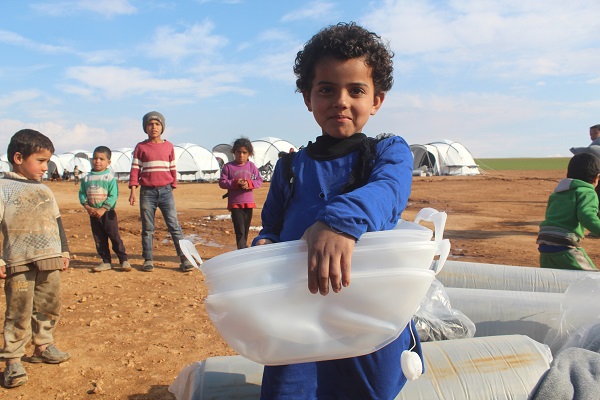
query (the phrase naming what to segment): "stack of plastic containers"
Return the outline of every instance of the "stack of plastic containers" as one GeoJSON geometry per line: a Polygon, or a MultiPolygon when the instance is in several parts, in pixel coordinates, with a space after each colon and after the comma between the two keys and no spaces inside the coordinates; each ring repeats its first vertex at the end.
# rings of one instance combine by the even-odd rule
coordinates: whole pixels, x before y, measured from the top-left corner
{"type": "Polygon", "coordinates": [[[450,249],[449,240],[441,240],[447,214],[428,208],[421,210],[414,222],[401,221],[395,230],[365,233],[356,244],[352,257],[351,284],[339,293],[331,293],[326,296],[311,294],[307,287],[307,257],[306,246],[303,240],[254,247],[223,254],[203,263],[202,268],[210,292],[204,303],[209,316],[224,339],[238,353],[261,364],[273,365],[349,357],[373,352],[397,338],[419,306],[437,272],[442,268],[450,249]],[[431,240],[434,232],[417,223],[421,220],[431,221],[435,225],[435,240],[431,240]]]}

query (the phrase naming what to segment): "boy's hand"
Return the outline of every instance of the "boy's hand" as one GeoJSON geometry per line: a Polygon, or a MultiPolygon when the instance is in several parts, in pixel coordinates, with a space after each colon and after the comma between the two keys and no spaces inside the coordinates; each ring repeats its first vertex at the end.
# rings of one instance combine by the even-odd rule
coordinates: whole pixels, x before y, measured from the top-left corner
{"type": "Polygon", "coordinates": [[[0,266],[0,279],[5,279],[6,277],[6,267],[3,265],[4,266],[0,266]]]}
{"type": "Polygon", "coordinates": [[[273,242],[271,240],[267,239],[261,239],[256,242],[257,247],[259,245],[263,245],[272,244],[273,242]]]}
{"type": "Polygon", "coordinates": [[[89,216],[94,217],[96,217],[95,212],[96,214],[96,209],[88,205],[85,205],[84,207],[87,212],[89,216]]]}
{"type": "Polygon", "coordinates": [[[342,233],[337,233],[322,222],[317,222],[306,230],[303,236],[307,243],[308,253],[308,287],[310,292],[314,294],[318,292],[322,295],[327,295],[329,292],[329,284],[331,281],[331,288],[336,293],[340,292],[342,287],[346,287],[350,284],[351,258],[355,243],[355,238],[349,235],[342,233]]]}
{"type": "Polygon", "coordinates": [[[107,210],[103,207],[96,209],[96,212],[95,217],[99,218],[103,216],[107,210]]]}
{"type": "Polygon", "coordinates": [[[131,190],[129,198],[129,202],[131,206],[135,205],[136,201],[136,197],[135,188],[132,187],[131,190]]]}
{"type": "Polygon", "coordinates": [[[63,265],[62,271],[64,271],[68,269],[70,261],[70,259],[66,257],[64,257],[62,258],[63,262],[64,266],[63,265]]]}

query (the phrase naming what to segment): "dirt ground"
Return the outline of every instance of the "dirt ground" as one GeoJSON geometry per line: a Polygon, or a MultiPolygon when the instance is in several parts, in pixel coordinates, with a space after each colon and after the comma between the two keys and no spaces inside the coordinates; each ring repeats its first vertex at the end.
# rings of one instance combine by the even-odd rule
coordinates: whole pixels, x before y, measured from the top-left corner
{"type": "MultiPolygon", "coordinates": [[[[104,399],[174,399],[167,389],[182,368],[191,363],[214,356],[235,354],[220,337],[208,318],[203,306],[203,299],[207,294],[202,273],[196,270],[188,273],[179,272],[176,254],[161,216],[158,212],[155,245],[155,270],[151,273],[141,272],[141,227],[138,208],[128,205],[128,190],[125,184],[120,185],[121,196],[117,208],[122,236],[134,267],[132,272],[109,271],[92,274],[89,269],[99,263],[91,234],[87,215],[78,203],[76,186],[71,182],[48,182],[60,205],[72,255],[71,268],[62,274],[62,316],[56,332],[57,347],[70,353],[72,359],[60,365],[34,364],[24,362],[30,381],[19,389],[0,388],[0,399],[84,399],[97,397],[104,399]]],[[[445,233],[452,243],[451,260],[526,266],[537,266],[536,236],[538,225],[543,219],[547,198],[565,171],[496,171],[473,177],[416,177],[404,219],[412,220],[420,208],[432,207],[449,213],[445,233]]],[[[234,235],[230,220],[217,218],[228,214],[222,190],[216,184],[182,183],[175,193],[179,217],[186,237],[197,243],[197,248],[204,260],[234,249],[234,235]]],[[[600,257],[600,239],[587,238],[583,245],[594,260],[600,257]]],[[[268,190],[268,184],[255,192],[256,203],[262,206],[268,190]]],[[[260,207],[254,213],[253,226],[260,227],[260,207]]],[[[4,315],[5,300],[1,292],[0,315],[4,315]]]]}

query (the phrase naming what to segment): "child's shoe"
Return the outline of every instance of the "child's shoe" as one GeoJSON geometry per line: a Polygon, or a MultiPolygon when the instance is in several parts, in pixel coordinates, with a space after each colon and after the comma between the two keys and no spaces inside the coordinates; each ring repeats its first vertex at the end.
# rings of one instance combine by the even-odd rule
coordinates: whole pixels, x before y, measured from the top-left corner
{"type": "Polygon", "coordinates": [[[191,271],[195,268],[190,261],[183,257],[182,258],[181,263],[179,267],[182,272],[187,272],[191,271]]]}
{"type": "Polygon", "coordinates": [[[145,260],[143,265],[142,267],[142,271],[147,272],[152,272],[154,268],[153,264],[153,260],[149,259],[151,260],[145,260]]]}
{"type": "Polygon", "coordinates": [[[126,260],[121,263],[121,270],[127,272],[131,271],[132,269],[130,263],[126,260]]]}
{"type": "Polygon", "coordinates": [[[27,374],[21,362],[15,362],[17,363],[12,363],[6,366],[3,376],[4,380],[4,387],[9,388],[13,388],[21,386],[25,384],[28,380],[27,374]]]}
{"type": "Polygon", "coordinates": [[[110,263],[101,262],[97,267],[92,268],[92,272],[100,272],[104,271],[109,270],[112,268],[110,263]]]}
{"type": "Polygon", "coordinates": [[[35,353],[31,356],[30,361],[32,363],[38,363],[59,364],[63,362],[68,360],[70,357],[69,353],[60,351],[53,344],[49,344],[46,348],[41,354],[37,355],[35,353]]]}

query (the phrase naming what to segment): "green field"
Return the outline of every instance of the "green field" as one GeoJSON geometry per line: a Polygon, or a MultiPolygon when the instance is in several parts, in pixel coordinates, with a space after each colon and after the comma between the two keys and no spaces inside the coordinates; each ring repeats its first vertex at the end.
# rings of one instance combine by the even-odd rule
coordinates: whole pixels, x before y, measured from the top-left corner
{"type": "Polygon", "coordinates": [[[570,158],[566,157],[562,158],[495,158],[485,158],[475,159],[475,161],[481,170],[561,170],[566,170],[570,158]]]}

